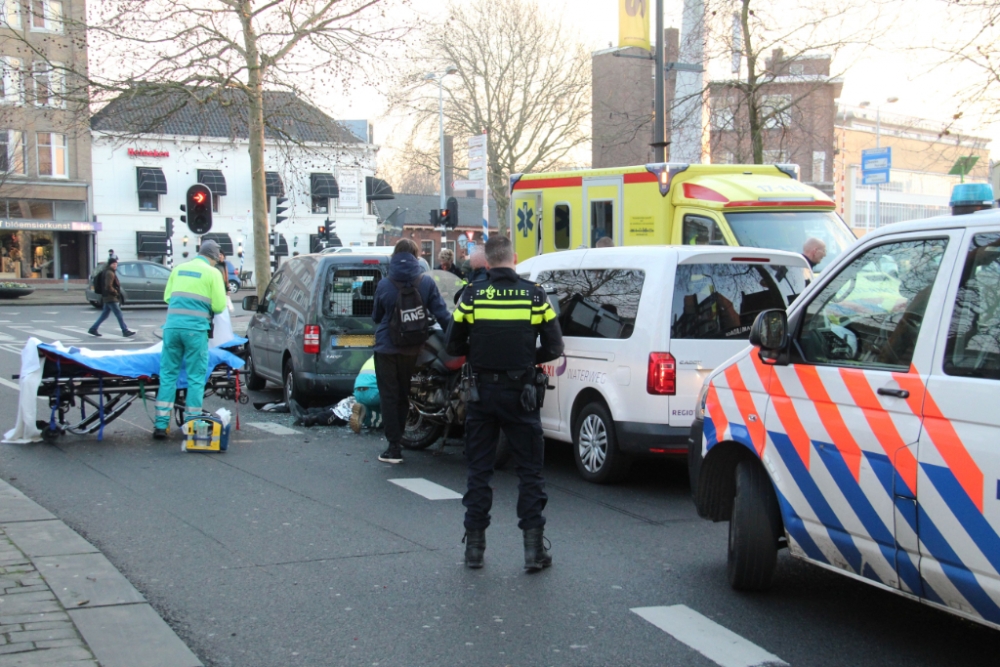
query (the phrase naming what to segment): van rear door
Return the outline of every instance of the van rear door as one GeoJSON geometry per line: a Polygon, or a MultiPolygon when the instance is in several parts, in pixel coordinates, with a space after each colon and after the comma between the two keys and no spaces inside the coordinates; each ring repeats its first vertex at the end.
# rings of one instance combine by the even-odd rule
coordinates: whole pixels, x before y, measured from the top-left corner
{"type": "Polygon", "coordinates": [[[787,308],[806,285],[812,274],[802,258],[777,256],[745,250],[738,253],[696,253],[680,259],[675,275],[670,322],[670,351],[676,362],[676,394],[670,401],[669,423],[671,427],[689,426],[693,421],[697,399],[705,378],[716,368],[746,347],[750,328],[758,313],[766,309],[787,308]]]}

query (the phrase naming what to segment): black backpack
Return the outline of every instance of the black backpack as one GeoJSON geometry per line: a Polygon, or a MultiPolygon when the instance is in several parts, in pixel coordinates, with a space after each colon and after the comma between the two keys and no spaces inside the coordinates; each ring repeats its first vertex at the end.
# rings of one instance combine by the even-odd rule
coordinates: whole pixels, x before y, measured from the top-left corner
{"type": "Polygon", "coordinates": [[[428,315],[417,286],[413,285],[402,285],[394,281],[390,280],[398,291],[396,305],[390,317],[389,326],[390,339],[394,345],[403,348],[415,347],[421,345],[430,337],[430,324],[428,315]]]}
{"type": "Polygon", "coordinates": [[[105,267],[95,273],[92,279],[91,288],[98,296],[103,296],[104,284],[106,267],[105,267]]]}

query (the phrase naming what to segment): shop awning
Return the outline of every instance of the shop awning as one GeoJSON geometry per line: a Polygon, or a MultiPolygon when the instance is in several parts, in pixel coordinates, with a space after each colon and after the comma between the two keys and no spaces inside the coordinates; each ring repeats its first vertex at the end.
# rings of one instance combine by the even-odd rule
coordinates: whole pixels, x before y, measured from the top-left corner
{"type": "Polygon", "coordinates": [[[137,255],[151,255],[158,256],[167,254],[167,237],[165,232],[148,232],[136,231],[137,255]]]}
{"type": "Polygon", "coordinates": [[[157,168],[137,167],[137,184],[139,193],[167,195],[167,182],[164,174],[161,168],[157,168]]]}
{"type": "Polygon", "coordinates": [[[366,177],[366,183],[367,201],[389,200],[394,199],[394,193],[391,186],[385,180],[374,177],[366,177]]]}
{"type": "Polygon", "coordinates": [[[227,259],[232,257],[235,255],[233,243],[228,233],[209,233],[201,236],[201,241],[213,240],[218,243],[222,252],[226,255],[227,259]]]}
{"type": "Polygon", "coordinates": [[[215,170],[199,169],[197,173],[199,183],[203,184],[209,187],[213,195],[223,196],[227,195],[227,187],[225,178],[221,170],[215,170]]]}
{"type": "Polygon", "coordinates": [[[279,173],[275,172],[265,172],[266,182],[266,195],[269,197],[285,197],[285,189],[279,173]]]}
{"type": "Polygon", "coordinates": [[[311,173],[311,197],[339,198],[339,187],[333,175],[329,173],[311,173]]]}

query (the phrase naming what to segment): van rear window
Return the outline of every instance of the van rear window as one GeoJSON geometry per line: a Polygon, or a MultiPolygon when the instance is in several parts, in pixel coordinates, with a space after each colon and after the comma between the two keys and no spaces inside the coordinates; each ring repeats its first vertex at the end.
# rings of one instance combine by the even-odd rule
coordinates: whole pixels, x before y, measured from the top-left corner
{"type": "Polygon", "coordinates": [[[374,297],[376,285],[383,275],[380,267],[364,266],[340,265],[330,268],[324,292],[323,311],[325,316],[332,319],[334,328],[344,331],[357,332],[373,332],[376,324],[371,320],[374,307],[374,297]]]}
{"type": "Polygon", "coordinates": [[[810,272],[803,267],[738,263],[725,264],[684,264],[677,267],[671,317],[671,335],[673,339],[723,339],[746,340],[754,320],[761,311],[774,308],[787,308],[806,285],[810,272]]]}
{"type": "Polygon", "coordinates": [[[599,270],[553,271],[540,273],[537,280],[550,294],[550,300],[559,317],[559,321],[563,336],[595,338],[626,339],[632,335],[644,279],[644,272],[640,270],[622,269],[603,269],[599,270]]]}

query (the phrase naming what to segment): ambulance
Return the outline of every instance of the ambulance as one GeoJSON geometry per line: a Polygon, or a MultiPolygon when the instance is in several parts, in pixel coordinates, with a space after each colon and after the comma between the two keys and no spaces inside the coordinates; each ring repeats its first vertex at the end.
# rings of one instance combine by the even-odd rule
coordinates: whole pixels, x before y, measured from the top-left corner
{"type": "Polygon", "coordinates": [[[615,246],[652,245],[708,245],[757,247],[802,253],[807,241],[816,238],[825,244],[827,257],[812,267],[818,272],[855,240],[855,236],[835,211],[835,203],[821,191],[798,181],[798,165],[752,165],[659,163],[642,166],[534,174],[515,174],[511,179],[510,229],[519,261],[560,250],[596,247],[601,238],[609,237],[615,246]]]}
{"type": "Polygon", "coordinates": [[[689,468],[696,507],[703,518],[729,522],[728,577],[733,588],[763,590],[773,579],[778,548],[786,547],[793,557],[958,615],[1000,628],[1000,321],[1000,210],[892,224],[865,236],[838,258],[784,310],[763,310],[750,329],[750,347],[710,373],[700,395],[690,439],[689,468]]]}

